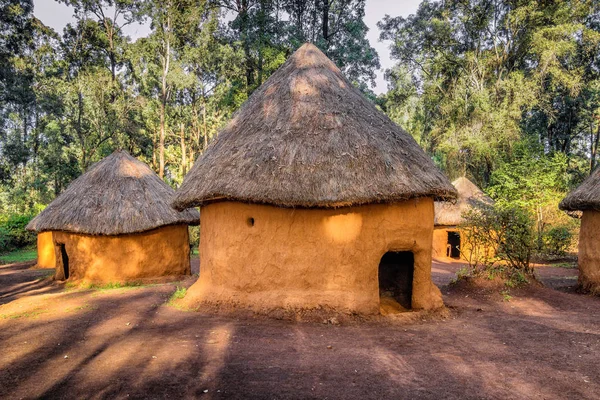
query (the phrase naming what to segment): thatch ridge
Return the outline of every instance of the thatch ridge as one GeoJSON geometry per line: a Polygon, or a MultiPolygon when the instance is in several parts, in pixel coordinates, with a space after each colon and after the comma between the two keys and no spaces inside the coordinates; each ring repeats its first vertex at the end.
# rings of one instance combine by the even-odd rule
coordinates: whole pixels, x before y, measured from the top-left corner
{"type": "MultiPolygon", "coordinates": [[[[559,207],[561,210],[573,212],[578,211],[584,211],[589,210],[600,211],[600,168],[596,168],[582,183],[582,184],[572,191],[559,203],[559,207]]],[[[569,214],[574,216],[579,214],[569,214]]]]}
{"type": "Polygon", "coordinates": [[[490,198],[480,189],[466,177],[461,177],[452,182],[458,193],[458,197],[455,203],[447,202],[434,202],[435,212],[434,225],[439,226],[455,226],[461,224],[464,220],[462,214],[469,209],[478,208],[492,204],[493,200],[490,198]]]}
{"type": "Polygon", "coordinates": [[[452,199],[457,195],[451,184],[410,135],[394,123],[347,80],[333,62],[312,44],[305,44],[290,57],[244,104],[218,137],[198,159],[176,194],[174,206],[179,209],[227,200],[276,205],[283,207],[337,207],[373,203],[394,202],[420,197],[433,197],[437,199],[452,199]]]}
{"type": "Polygon", "coordinates": [[[178,212],[170,206],[175,191],[163,181],[144,163],[136,159],[124,151],[118,150],[89,168],[88,171],[73,181],[64,192],[55,199],[37,216],[27,225],[27,229],[40,232],[45,231],[63,231],[95,235],[116,235],[142,232],[169,225],[180,224],[199,225],[199,212],[193,208],[178,212]]]}

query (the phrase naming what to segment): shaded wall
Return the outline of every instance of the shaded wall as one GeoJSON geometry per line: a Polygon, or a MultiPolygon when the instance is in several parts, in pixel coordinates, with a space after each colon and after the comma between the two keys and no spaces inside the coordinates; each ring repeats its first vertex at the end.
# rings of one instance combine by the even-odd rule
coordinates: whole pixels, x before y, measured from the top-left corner
{"type": "Polygon", "coordinates": [[[48,231],[46,232],[42,232],[37,235],[37,268],[55,268],[55,253],[53,239],[53,232],[48,231]]]}
{"type": "Polygon", "coordinates": [[[257,309],[284,307],[309,308],[326,305],[337,309],[369,314],[379,313],[378,266],[383,255],[389,251],[413,251],[415,264],[412,303],[414,309],[432,309],[443,305],[440,292],[431,281],[431,249],[433,225],[433,201],[429,197],[390,205],[373,205],[342,208],[333,210],[317,209],[287,209],[263,205],[254,205],[235,202],[223,202],[211,204],[201,208],[200,278],[188,291],[184,302],[191,306],[203,301],[239,303],[257,309]]]}
{"type": "Polygon", "coordinates": [[[579,250],[578,254],[579,276],[579,283],[584,290],[600,293],[600,212],[588,210],[583,212],[579,237],[579,250]]]}
{"type": "MultiPolygon", "coordinates": [[[[92,282],[122,282],[140,279],[179,275],[190,275],[190,252],[187,225],[172,225],[141,233],[115,236],[96,236],[62,232],[54,232],[54,245],[64,244],[68,256],[69,272],[69,280],[80,280],[92,282]]],[[[64,279],[62,256],[56,249],[56,279],[64,279]]]]}

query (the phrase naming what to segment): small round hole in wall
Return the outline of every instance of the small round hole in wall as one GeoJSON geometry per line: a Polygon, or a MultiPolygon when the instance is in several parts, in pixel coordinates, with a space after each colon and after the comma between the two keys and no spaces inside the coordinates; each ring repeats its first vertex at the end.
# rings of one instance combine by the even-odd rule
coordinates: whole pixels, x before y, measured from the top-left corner
{"type": "Polygon", "coordinates": [[[253,227],[255,223],[255,221],[253,217],[250,217],[247,219],[247,223],[249,227],[253,227]]]}

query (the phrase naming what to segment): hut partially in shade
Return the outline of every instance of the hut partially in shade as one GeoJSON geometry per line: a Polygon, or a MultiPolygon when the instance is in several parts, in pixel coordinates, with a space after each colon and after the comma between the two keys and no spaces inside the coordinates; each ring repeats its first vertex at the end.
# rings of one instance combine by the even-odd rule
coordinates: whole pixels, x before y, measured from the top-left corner
{"type": "Polygon", "coordinates": [[[582,289],[593,293],[600,294],[600,179],[600,169],[597,168],[581,185],[566,196],[559,205],[560,209],[566,211],[573,216],[581,216],[581,224],[579,238],[578,260],[579,274],[579,284],[582,289]]]}
{"type": "Polygon", "coordinates": [[[465,177],[460,177],[451,184],[456,188],[458,195],[456,202],[435,202],[435,212],[432,253],[434,257],[443,257],[462,258],[470,259],[468,254],[473,250],[468,247],[468,244],[461,241],[461,231],[459,227],[464,221],[463,213],[472,209],[490,205],[494,202],[486,195],[478,187],[465,177]]]}
{"type": "Polygon", "coordinates": [[[440,292],[431,281],[431,245],[433,226],[433,200],[455,198],[455,190],[411,136],[396,125],[361,94],[315,45],[305,44],[251,96],[210,146],[198,159],[176,194],[174,206],[179,209],[201,206],[200,278],[188,291],[185,301],[190,305],[202,302],[231,302],[256,309],[328,307],[367,314],[378,313],[382,302],[394,308],[432,309],[443,305],[440,292]]]}
{"type": "Polygon", "coordinates": [[[170,205],[175,192],[155,174],[147,165],[134,158],[124,151],[116,151],[93,166],[78,178],[44,210],[29,223],[27,229],[39,232],[38,242],[45,246],[37,250],[43,255],[48,242],[52,243],[54,251],[55,278],[96,282],[120,282],[175,275],[190,275],[188,225],[200,223],[198,211],[191,209],[176,212],[170,205]]]}

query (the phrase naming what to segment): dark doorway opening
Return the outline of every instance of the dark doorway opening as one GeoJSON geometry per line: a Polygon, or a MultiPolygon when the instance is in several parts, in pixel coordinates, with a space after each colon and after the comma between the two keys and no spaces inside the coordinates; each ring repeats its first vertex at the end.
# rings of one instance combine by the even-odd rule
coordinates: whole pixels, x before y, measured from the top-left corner
{"type": "Polygon", "coordinates": [[[386,252],[380,261],[378,274],[379,282],[380,303],[387,303],[391,300],[393,300],[405,309],[412,309],[412,292],[414,269],[414,256],[412,252],[386,252]]]}
{"type": "Polygon", "coordinates": [[[450,231],[448,233],[448,247],[447,256],[451,257],[452,258],[460,258],[460,246],[461,242],[460,235],[458,232],[450,231]]]}
{"type": "Polygon", "coordinates": [[[58,248],[59,248],[61,257],[60,256],[62,266],[62,270],[64,278],[63,279],[65,280],[69,278],[69,258],[66,249],[65,244],[57,244],[58,248]]]}

